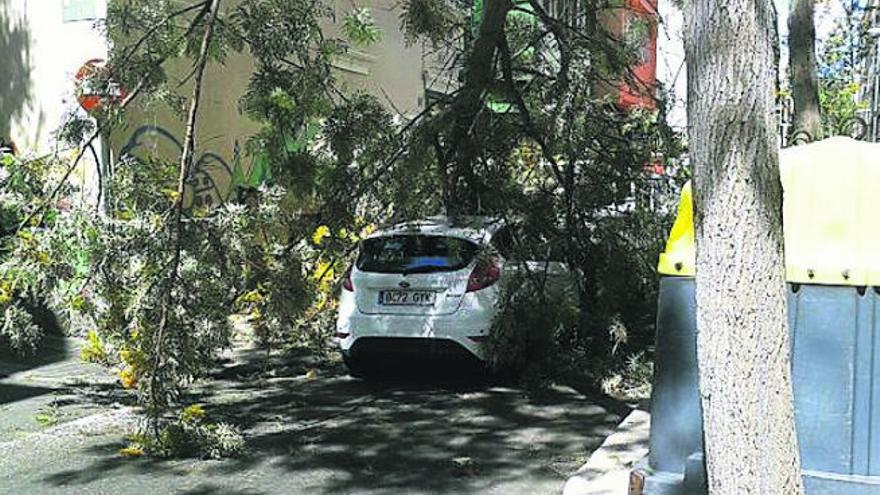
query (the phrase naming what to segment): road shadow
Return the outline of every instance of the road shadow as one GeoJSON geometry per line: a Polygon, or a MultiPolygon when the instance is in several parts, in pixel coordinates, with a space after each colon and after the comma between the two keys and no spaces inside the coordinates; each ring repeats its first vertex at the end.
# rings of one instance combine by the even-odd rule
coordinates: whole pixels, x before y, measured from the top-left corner
{"type": "Polygon", "coordinates": [[[0,383],[0,405],[49,394],[56,390],[52,388],[19,384],[8,384],[0,383]]]}
{"type": "Polygon", "coordinates": [[[11,349],[6,340],[0,338],[0,381],[13,374],[45,366],[68,359],[73,351],[70,339],[56,331],[51,331],[44,334],[34,352],[27,354],[21,354],[11,349]]]}
{"type": "Polygon", "coordinates": [[[226,493],[480,493],[493,490],[502,493],[551,493],[558,490],[568,474],[576,470],[618,424],[622,417],[569,387],[553,387],[537,392],[528,392],[475,370],[441,363],[402,363],[367,381],[349,377],[340,363],[331,365],[312,359],[307,353],[271,357],[256,350],[240,353],[215,373],[213,379],[196,385],[187,400],[204,404],[211,420],[229,422],[242,428],[248,441],[248,452],[239,458],[207,462],[198,460],[162,462],[144,459],[124,459],[115,453],[122,444],[106,445],[107,456],[82,469],[68,469],[44,478],[52,486],[86,486],[99,478],[117,478],[137,473],[152,480],[178,477],[181,470],[198,486],[188,493],[208,493],[221,486],[226,493]],[[264,480],[243,485],[237,479],[264,480]]]}

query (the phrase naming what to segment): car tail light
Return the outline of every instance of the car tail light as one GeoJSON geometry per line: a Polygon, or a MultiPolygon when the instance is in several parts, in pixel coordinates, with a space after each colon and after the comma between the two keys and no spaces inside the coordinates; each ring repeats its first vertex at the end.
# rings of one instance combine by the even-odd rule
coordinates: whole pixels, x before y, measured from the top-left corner
{"type": "Polygon", "coordinates": [[[490,262],[478,263],[471,274],[468,281],[466,292],[474,292],[483,289],[492,285],[500,279],[501,273],[501,267],[494,261],[488,261],[490,262]]]}
{"type": "Polygon", "coordinates": [[[352,267],[349,267],[345,273],[343,277],[343,282],[342,286],[344,290],[351,292],[355,291],[354,290],[352,279],[352,267]]]}

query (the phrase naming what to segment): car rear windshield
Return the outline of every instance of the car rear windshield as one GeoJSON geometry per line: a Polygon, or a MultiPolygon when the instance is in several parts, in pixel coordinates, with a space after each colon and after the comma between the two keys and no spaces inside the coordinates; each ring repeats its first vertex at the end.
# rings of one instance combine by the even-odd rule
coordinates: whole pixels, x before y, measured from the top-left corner
{"type": "Polygon", "coordinates": [[[440,236],[410,235],[397,235],[399,236],[378,237],[363,241],[356,264],[359,270],[367,272],[394,273],[424,273],[460,270],[469,264],[476,255],[478,248],[476,244],[459,238],[440,236]]]}

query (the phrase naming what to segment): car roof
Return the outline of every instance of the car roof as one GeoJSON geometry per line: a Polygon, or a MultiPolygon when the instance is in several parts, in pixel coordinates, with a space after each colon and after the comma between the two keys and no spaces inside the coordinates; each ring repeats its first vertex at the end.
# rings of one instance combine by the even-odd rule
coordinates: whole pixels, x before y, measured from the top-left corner
{"type": "Polygon", "coordinates": [[[366,239],[399,235],[439,235],[464,239],[477,243],[487,242],[498,231],[506,224],[502,219],[496,217],[482,216],[454,216],[438,215],[421,219],[397,223],[378,229],[366,239]]]}

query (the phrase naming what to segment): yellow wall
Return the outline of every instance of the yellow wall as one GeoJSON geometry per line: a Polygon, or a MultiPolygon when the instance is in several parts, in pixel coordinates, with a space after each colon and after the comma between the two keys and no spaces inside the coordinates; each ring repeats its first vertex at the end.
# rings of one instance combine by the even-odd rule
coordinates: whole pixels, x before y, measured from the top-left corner
{"type": "MultiPolygon", "coordinates": [[[[228,198],[231,188],[232,171],[236,160],[240,158],[244,167],[249,168],[250,161],[244,156],[244,148],[248,139],[256,133],[259,126],[238,111],[238,102],[247,87],[253,64],[251,58],[244,55],[233,55],[228,58],[224,66],[209,65],[206,69],[196,130],[196,142],[194,160],[194,180],[186,199],[187,207],[217,206],[228,198]]],[[[114,150],[117,156],[124,155],[140,158],[154,156],[172,160],[179,158],[184,137],[184,117],[173,112],[165,106],[158,104],[147,108],[136,105],[127,111],[124,128],[115,131],[113,136],[114,150]]],[[[169,74],[186,74],[192,69],[188,64],[180,62],[169,70],[169,74]]],[[[192,85],[187,85],[180,92],[188,95],[192,85]]]]}

